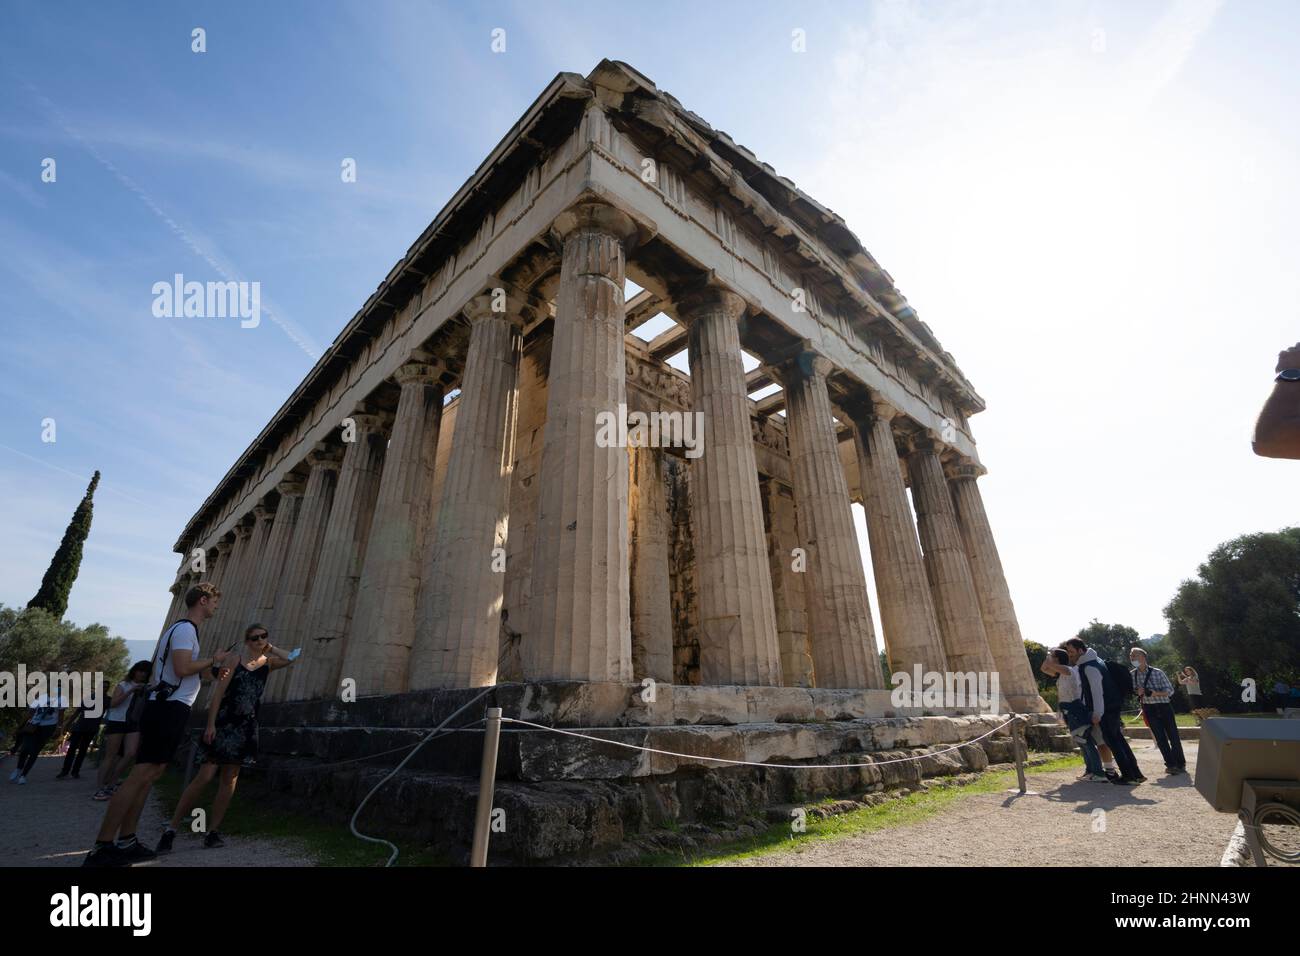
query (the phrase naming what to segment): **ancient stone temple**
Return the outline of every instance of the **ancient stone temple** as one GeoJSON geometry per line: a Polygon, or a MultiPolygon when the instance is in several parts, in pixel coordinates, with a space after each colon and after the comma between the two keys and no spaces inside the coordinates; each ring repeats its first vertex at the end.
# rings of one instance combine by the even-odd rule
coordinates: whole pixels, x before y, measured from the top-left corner
{"type": "Polygon", "coordinates": [[[208,650],[234,641],[253,619],[269,625],[276,645],[305,650],[268,688],[287,724],[311,724],[308,702],[407,694],[428,702],[496,684],[535,718],[645,727],[895,717],[879,655],[861,547],[868,545],[889,667],[894,671],[998,673],[1007,710],[1043,712],[979,486],[981,466],[969,420],[985,406],[954,361],[841,219],[627,65],[605,60],[588,75],[562,74],[551,83],[413,244],[194,515],[175,545],[182,558],[169,620],[181,612],[184,589],[201,577],[223,588],[223,608],[204,637],[208,650]],[[858,542],[850,506],[863,505],[869,541],[858,542]],[[643,704],[646,678],[662,686],[643,704]]]}

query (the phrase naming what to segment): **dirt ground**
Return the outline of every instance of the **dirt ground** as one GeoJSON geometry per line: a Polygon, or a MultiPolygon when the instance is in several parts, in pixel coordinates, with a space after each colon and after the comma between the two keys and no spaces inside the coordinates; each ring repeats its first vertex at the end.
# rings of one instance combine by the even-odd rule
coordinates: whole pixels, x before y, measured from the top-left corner
{"type": "MultiPolygon", "coordinates": [[[[1104,866],[1130,865],[1219,866],[1236,826],[1236,816],[1214,811],[1193,787],[1191,775],[1165,776],[1161,756],[1152,741],[1131,741],[1134,753],[1149,781],[1134,788],[1076,780],[1082,769],[1028,774],[1029,789],[1038,794],[996,793],[964,795],[937,815],[917,823],[828,841],[810,841],[792,848],[722,865],[761,866],[1104,866]]],[[[1197,746],[1184,742],[1189,771],[1194,770],[1197,746]]]]}
{"type": "MultiPolygon", "coordinates": [[[[92,847],[106,804],[91,799],[96,787],[93,766],[84,767],[80,779],[55,780],[62,763],[62,756],[40,756],[24,787],[8,781],[17,758],[0,761],[0,867],[29,866],[78,866],[92,847]]],[[[194,866],[265,867],[312,865],[311,857],[287,844],[262,840],[245,840],[223,832],[224,848],[204,850],[200,837],[178,832],[173,853],[140,866],[190,867],[194,866]]],[[[158,798],[152,794],[140,819],[139,838],[151,848],[155,846],[165,819],[158,798]]]]}

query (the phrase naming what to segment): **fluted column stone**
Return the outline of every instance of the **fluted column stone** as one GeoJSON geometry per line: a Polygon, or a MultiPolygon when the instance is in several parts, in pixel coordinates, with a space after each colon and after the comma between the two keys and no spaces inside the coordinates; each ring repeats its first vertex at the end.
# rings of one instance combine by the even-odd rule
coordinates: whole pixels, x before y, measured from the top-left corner
{"type": "Polygon", "coordinates": [[[620,416],[625,406],[625,253],[636,228],[630,218],[611,206],[589,202],[559,216],[554,227],[564,244],[549,369],[547,411],[539,479],[540,494],[531,586],[529,634],[522,640],[524,678],[626,681],[632,676],[628,563],[628,457],[625,449],[596,442],[601,419],[620,416]]]}
{"type": "Polygon", "coordinates": [[[955,672],[993,673],[995,666],[988,645],[979,603],[940,455],[942,444],[926,436],[917,436],[908,457],[908,467],[919,535],[938,624],[943,640],[949,669],[955,672]]]}
{"type": "MultiPolygon", "coordinates": [[[[270,629],[274,626],[276,598],[281,587],[307,484],[303,479],[285,478],[278,483],[279,500],[260,563],[250,618],[270,629]]],[[[277,629],[271,636],[272,643],[282,647],[282,638],[277,629]]]]}
{"type": "Polygon", "coordinates": [[[409,665],[410,688],[486,686],[496,682],[504,585],[509,491],[512,469],[522,317],[521,302],[481,294],[464,309],[471,328],[454,431],[435,524],[422,563],[425,572],[418,602],[417,627],[409,665]]]}
{"type": "Polygon", "coordinates": [[[203,628],[199,636],[201,656],[210,654],[216,643],[226,599],[226,582],[230,577],[233,563],[232,556],[235,539],[233,533],[229,539],[223,538],[215,544],[216,558],[208,562],[208,573],[204,576],[204,580],[214,585],[221,593],[218,612],[203,628]]]}
{"type": "Polygon", "coordinates": [[[662,450],[646,447],[629,448],[631,483],[629,494],[629,520],[631,649],[634,679],[650,678],[671,684],[673,676],[673,648],[669,545],[670,527],[664,477],[662,471],[662,450]]]}
{"type": "Polygon", "coordinates": [[[792,490],[774,478],[763,478],[760,483],[768,540],[768,563],[772,582],[783,687],[815,687],[815,675],[812,654],[809,646],[808,619],[804,587],[806,574],[795,570],[794,551],[799,545],[796,512],[792,490]]]}
{"type": "Polygon", "coordinates": [[[688,323],[688,353],[694,412],[702,416],[701,436],[703,453],[693,464],[696,540],[700,613],[700,671],[702,684],[779,685],[781,680],[780,654],[747,392],[737,323],[745,310],[742,298],[716,286],[684,296],[678,307],[688,323]]]}
{"type": "Polygon", "coordinates": [[[893,671],[913,674],[916,665],[929,672],[944,673],[949,669],[912,510],[908,500],[892,425],[897,410],[879,401],[871,410],[864,410],[854,423],[863,499],[877,597],[887,653],[893,671]]]}
{"type": "Polygon", "coordinates": [[[265,563],[267,548],[278,510],[260,503],[253,508],[254,522],[248,548],[245,573],[241,586],[241,595],[237,617],[234,623],[233,639],[241,640],[245,631],[254,621],[254,616],[262,585],[262,576],[268,572],[265,563]]]}
{"type": "MultiPolygon", "coordinates": [[[[310,470],[276,598],[274,620],[277,636],[274,643],[290,649],[304,645],[308,633],[307,604],[312,591],[326,528],[333,506],[343,454],[341,448],[319,442],[307,459],[310,470]]],[[[285,698],[290,685],[290,676],[305,664],[301,657],[292,668],[278,670],[270,675],[264,697],[270,701],[285,698]]]]}
{"type": "Polygon", "coordinates": [[[854,527],[848,488],[840,458],[827,385],[831,363],[823,357],[806,351],[779,369],[786,394],[787,430],[799,531],[808,559],[805,592],[809,613],[810,635],[817,686],[831,688],[880,688],[884,686],[871,616],[864,569],[854,527]]]}
{"type": "Polygon", "coordinates": [[[395,693],[407,690],[409,661],[416,630],[416,608],[433,487],[435,461],[443,404],[442,365],[413,361],[400,367],[394,377],[400,387],[399,401],[382,474],[341,676],[355,679],[358,695],[395,693]]]}
{"type": "Polygon", "coordinates": [[[977,481],[984,471],[981,465],[957,463],[949,467],[950,487],[991,654],[998,670],[1000,689],[1016,712],[1046,712],[1050,710],[1041,698],[1029,661],[1007,582],[977,481]]]}
{"type": "Polygon", "coordinates": [[[386,451],[386,416],[359,410],[350,416],[355,430],[351,441],[344,441],[344,453],[334,498],[306,614],[308,625],[302,660],[291,670],[290,699],[312,699],[337,692],[347,636],[386,451]]]}

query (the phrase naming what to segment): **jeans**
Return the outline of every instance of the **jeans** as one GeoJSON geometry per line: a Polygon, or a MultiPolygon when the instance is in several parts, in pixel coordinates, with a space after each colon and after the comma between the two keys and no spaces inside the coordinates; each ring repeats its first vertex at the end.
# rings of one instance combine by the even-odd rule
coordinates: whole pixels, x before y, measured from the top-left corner
{"type": "Polygon", "coordinates": [[[1091,774],[1104,774],[1104,769],[1100,754],[1090,732],[1092,727],[1079,728],[1078,734],[1071,731],[1076,743],[1082,750],[1085,762],[1085,770],[1091,774]]]}
{"type": "Polygon", "coordinates": [[[1167,703],[1142,704],[1143,712],[1146,718],[1154,739],[1167,767],[1184,770],[1186,764],[1176,723],[1176,719],[1172,706],[1167,703]]]}
{"type": "Polygon", "coordinates": [[[1105,741],[1112,751],[1122,777],[1131,779],[1142,776],[1135,757],[1122,731],[1121,714],[1118,708],[1104,712],[1100,720],[1100,728],[1105,741]]]}

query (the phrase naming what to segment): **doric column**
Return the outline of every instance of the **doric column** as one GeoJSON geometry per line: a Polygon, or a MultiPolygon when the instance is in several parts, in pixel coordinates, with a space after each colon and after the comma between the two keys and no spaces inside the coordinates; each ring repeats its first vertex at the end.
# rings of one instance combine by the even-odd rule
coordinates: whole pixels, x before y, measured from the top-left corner
{"type": "Polygon", "coordinates": [[[700,671],[703,684],[774,685],[781,684],[780,656],[746,386],[737,323],[744,311],[744,302],[737,294],[712,286],[683,297],[678,311],[688,324],[688,352],[694,412],[701,416],[702,455],[692,464],[700,611],[700,671]]]}
{"type": "MultiPolygon", "coordinates": [[[[276,598],[286,571],[289,553],[306,489],[306,481],[287,477],[278,483],[279,500],[259,567],[258,580],[253,591],[254,601],[250,618],[270,629],[274,628],[276,598]]],[[[278,646],[283,646],[283,638],[276,628],[271,635],[272,642],[278,646]]]]}
{"type": "Polygon", "coordinates": [[[218,633],[221,627],[221,606],[226,602],[225,586],[231,575],[233,561],[232,554],[236,537],[232,534],[228,539],[223,537],[215,546],[216,557],[208,561],[208,570],[203,579],[213,584],[222,594],[219,606],[218,615],[205,625],[200,635],[201,654],[209,654],[215,645],[218,633]]]}
{"type": "Polygon", "coordinates": [[[172,597],[160,633],[165,632],[167,628],[179,618],[178,609],[184,607],[185,594],[188,587],[186,575],[182,574],[168,590],[172,597]]]}
{"type": "Polygon", "coordinates": [[[241,640],[246,629],[253,623],[264,575],[268,573],[264,561],[277,510],[263,504],[258,504],[253,508],[254,520],[245,563],[246,571],[241,586],[241,595],[232,640],[241,640]]]}
{"type": "Polygon", "coordinates": [[[807,609],[804,591],[805,574],[795,571],[794,550],[800,545],[792,491],[773,477],[759,480],[768,537],[768,561],[772,583],[783,686],[815,687],[814,665],[809,645],[807,609]]]}
{"type": "Polygon", "coordinates": [[[793,484],[800,536],[807,554],[806,600],[808,604],[811,643],[817,686],[830,688],[879,688],[884,686],[866,588],[865,573],[853,523],[849,493],[840,457],[826,380],[832,365],[826,358],[805,351],[779,369],[786,394],[787,424],[793,484]]]}
{"type": "MultiPolygon", "coordinates": [[[[313,586],[325,531],[332,508],[343,454],[342,449],[322,442],[306,457],[310,470],[275,602],[276,645],[291,649],[303,645],[308,634],[307,605],[313,586]]],[[[305,660],[301,659],[291,667],[277,671],[269,677],[264,699],[277,700],[285,696],[293,672],[304,666],[305,660]]]]}
{"type": "Polygon", "coordinates": [[[977,482],[985,470],[980,465],[957,463],[949,467],[948,472],[956,514],[981,612],[989,648],[999,673],[1000,689],[1017,712],[1045,712],[1048,706],[1041,699],[1029,662],[1003,568],[977,482]]]}
{"type": "Polygon", "coordinates": [[[915,438],[907,461],[919,535],[940,631],[943,639],[949,669],[955,672],[993,673],[994,667],[968,562],[939,453],[943,445],[924,435],[915,438]]]}
{"type": "Polygon", "coordinates": [[[864,409],[854,422],[857,453],[873,571],[888,657],[893,670],[911,674],[918,663],[924,671],[944,673],[948,667],[912,510],[907,495],[892,425],[896,409],[879,401],[870,410],[864,409]]]}
{"type": "Polygon", "coordinates": [[[289,699],[312,699],[337,692],[339,674],[379,484],[387,441],[385,416],[357,410],[350,417],[354,430],[349,441],[345,440],[343,459],[306,613],[307,624],[302,659],[291,671],[289,699]]]}
{"type": "Polygon", "coordinates": [[[508,526],[508,504],[517,402],[517,380],[521,349],[521,303],[482,294],[465,308],[471,329],[453,437],[433,535],[427,535],[415,638],[409,668],[410,687],[474,687],[495,684],[505,575],[505,549],[508,526]],[[499,302],[506,310],[493,311],[499,302]]]}
{"type": "Polygon", "coordinates": [[[441,364],[413,362],[401,366],[394,376],[400,387],[397,411],[384,465],[341,676],[355,679],[358,696],[406,691],[409,660],[415,634],[416,604],[431,501],[435,460],[444,396],[441,364]]]}
{"type": "Polygon", "coordinates": [[[669,518],[662,464],[662,451],[648,447],[629,448],[631,483],[629,491],[630,612],[631,648],[634,679],[650,678],[671,684],[673,677],[673,652],[671,590],[669,566],[669,518]]]}
{"type": "Polygon", "coordinates": [[[224,579],[220,614],[216,619],[221,625],[216,631],[216,643],[212,650],[225,650],[235,641],[245,625],[243,619],[243,608],[248,596],[248,583],[251,577],[251,570],[256,561],[252,552],[255,523],[241,523],[235,526],[235,542],[231,555],[230,568],[224,579]]]}
{"type": "Polygon", "coordinates": [[[635,226],[627,215],[604,204],[588,203],[560,215],[554,226],[564,245],[549,370],[547,412],[539,480],[540,491],[528,629],[522,648],[524,678],[623,681],[631,679],[628,555],[628,456],[616,443],[596,441],[601,424],[617,420],[625,405],[625,244],[631,241],[635,226]]]}
{"type": "Polygon", "coordinates": [[[224,537],[205,553],[206,568],[204,573],[200,576],[201,581],[211,583],[219,589],[226,570],[234,538],[232,533],[228,538],[224,537]],[[210,553],[215,550],[215,554],[210,553]]]}

